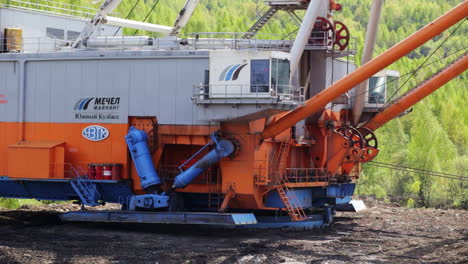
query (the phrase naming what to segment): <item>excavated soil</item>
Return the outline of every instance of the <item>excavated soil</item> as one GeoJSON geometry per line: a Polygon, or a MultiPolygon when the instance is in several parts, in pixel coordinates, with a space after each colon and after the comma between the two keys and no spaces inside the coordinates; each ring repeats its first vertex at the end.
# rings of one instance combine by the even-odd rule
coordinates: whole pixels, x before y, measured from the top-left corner
{"type": "Polygon", "coordinates": [[[384,263],[468,263],[468,210],[409,209],[368,199],[365,203],[370,209],[357,213],[338,213],[335,224],[327,229],[308,231],[260,230],[219,230],[205,229],[193,226],[177,226],[86,224],[62,224],[57,215],[65,210],[78,210],[77,206],[69,204],[34,206],[14,211],[0,211],[0,263],[193,263],[384,263]]]}

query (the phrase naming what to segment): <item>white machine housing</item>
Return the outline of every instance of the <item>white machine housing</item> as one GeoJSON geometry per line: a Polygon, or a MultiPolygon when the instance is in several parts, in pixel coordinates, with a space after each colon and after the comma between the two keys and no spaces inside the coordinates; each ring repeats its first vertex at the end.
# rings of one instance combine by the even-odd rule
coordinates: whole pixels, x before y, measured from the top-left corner
{"type": "Polygon", "coordinates": [[[210,98],[277,98],[286,97],[292,94],[295,89],[290,85],[289,72],[290,74],[289,53],[277,51],[253,50],[214,50],[210,52],[210,72],[209,89],[208,94],[210,98]]]}
{"type": "Polygon", "coordinates": [[[369,79],[369,84],[367,88],[367,91],[365,99],[365,108],[380,108],[386,103],[387,99],[387,94],[389,90],[394,91],[397,89],[387,89],[392,86],[398,87],[398,80],[397,80],[400,76],[400,72],[393,70],[387,70],[387,69],[379,72],[370,78],[369,79]]]}

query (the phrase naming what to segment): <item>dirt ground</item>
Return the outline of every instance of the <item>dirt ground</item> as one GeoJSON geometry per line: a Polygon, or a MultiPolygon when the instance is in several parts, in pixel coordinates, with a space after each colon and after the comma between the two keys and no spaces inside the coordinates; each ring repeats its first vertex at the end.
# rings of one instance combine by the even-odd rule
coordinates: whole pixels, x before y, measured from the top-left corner
{"type": "Polygon", "coordinates": [[[14,211],[0,210],[0,263],[189,263],[389,263],[468,263],[468,210],[409,209],[368,199],[365,201],[369,209],[358,213],[337,213],[336,224],[326,229],[310,231],[258,230],[211,230],[190,226],[177,226],[86,224],[61,224],[56,215],[64,210],[79,209],[74,205],[69,204],[34,206],[14,211]]]}

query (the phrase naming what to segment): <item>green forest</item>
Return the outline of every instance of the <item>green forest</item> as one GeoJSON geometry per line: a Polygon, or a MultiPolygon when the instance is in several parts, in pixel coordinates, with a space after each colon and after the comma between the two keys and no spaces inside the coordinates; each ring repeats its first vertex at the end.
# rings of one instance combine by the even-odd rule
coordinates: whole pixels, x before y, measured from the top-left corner
{"type": "MultiPolygon", "coordinates": [[[[468,139],[467,74],[465,73],[416,105],[410,114],[392,121],[378,131],[380,153],[375,161],[431,171],[441,172],[455,175],[466,175],[468,170],[468,139]]],[[[410,207],[453,207],[468,208],[468,184],[463,181],[431,176],[427,174],[418,174],[364,165],[361,179],[359,179],[357,193],[361,195],[371,195],[410,207]]],[[[406,84],[397,91],[388,90],[389,96],[396,92],[401,95],[466,52],[465,36],[468,32],[468,25],[463,21],[388,68],[398,70],[404,77],[399,80],[400,85],[406,84]],[[420,67],[424,61],[431,66],[424,67],[413,77],[412,72],[420,67]]],[[[463,0],[412,0],[393,0],[385,2],[379,29],[376,52],[374,56],[387,49],[461,2],[463,0]]],[[[181,33],[186,34],[196,32],[245,32],[266,10],[262,0],[201,0],[191,20],[181,33]]],[[[142,21],[148,15],[146,22],[171,26],[186,0],[124,0],[116,11],[120,17],[142,21]]],[[[356,39],[358,53],[354,59],[359,65],[363,47],[371,0],[340,0],[344,10],[334,13],[334,18],[343,22],[350,28],[352,37],[356,39]]],[[[287,37],[293,36],[298,27],[285,12],[280,12],[259,32],[287,37]]],[[[75,5],[98,7],[98,4],[92,5],[90,0],[54,0],[75,5]]],[[[125,34],[134,34],[135,30],[126,30],[125,34]]]]}

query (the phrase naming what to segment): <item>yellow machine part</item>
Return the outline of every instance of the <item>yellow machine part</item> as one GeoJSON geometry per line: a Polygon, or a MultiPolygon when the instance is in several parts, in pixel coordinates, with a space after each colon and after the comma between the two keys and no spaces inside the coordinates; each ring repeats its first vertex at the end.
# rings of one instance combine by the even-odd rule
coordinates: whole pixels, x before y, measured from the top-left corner
{"type": "Polygon", "coordinates": [[[4,29],[5,47],[5,51],[8,52],[21,52],[23,44],[23,30],[18,28],[6,28],[4,29]]]}

